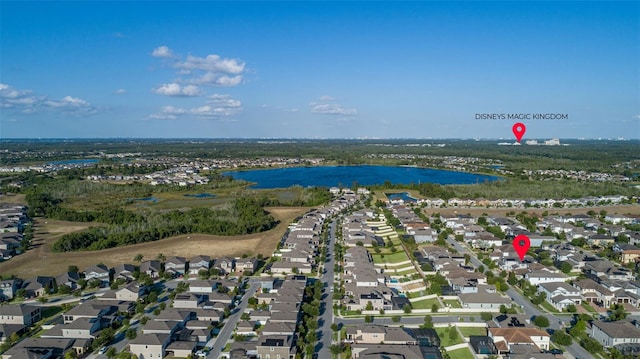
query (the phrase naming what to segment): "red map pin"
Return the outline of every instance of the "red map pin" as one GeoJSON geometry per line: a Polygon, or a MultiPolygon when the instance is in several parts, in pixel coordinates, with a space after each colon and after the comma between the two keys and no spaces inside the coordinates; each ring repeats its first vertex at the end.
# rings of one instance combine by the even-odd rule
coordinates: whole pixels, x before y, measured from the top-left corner
{"type": "Polygon", "coordinates": [[[530,239],[525,235],[521,234],[517,236],[516,236],[513,241],[512,243],[515,250],[519,256],[519,257],[522,262],[527,252],[530,247],[530,239]]]}
{"type": "Polygon", "coordinates": [[[518,122],[513,125],[512,130],[518,142],[519,144],[526,131],[526,126],[522,123],[518,122]]]}

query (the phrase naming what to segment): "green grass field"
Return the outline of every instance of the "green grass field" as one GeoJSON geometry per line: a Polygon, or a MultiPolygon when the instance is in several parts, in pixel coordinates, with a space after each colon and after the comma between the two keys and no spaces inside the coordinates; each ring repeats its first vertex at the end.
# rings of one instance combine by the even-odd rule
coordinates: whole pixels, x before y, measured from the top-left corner
{"type": "Polygon", "coordinates": [[[461,348],[463,349],[458,349],[451,351],[447,352],[451,358],[462,359],[474,359],[473,355],[468,348],[461,348]]]}
{"type": "Polygon", "coordinates": [[[581,304],[583,308],[587,310],[588,312],[593,313],[597,313],[597,312],[592,306],[585,302],[582,302],[581,304]]]}
{"type": "Polygon", "coordinates": [[[396,253],[388,254],[384,254],[384,258],[383,259],[381,254],[372,253],[372,258],[373,256],[374,263],[397,263],[405,261],[409,261],[409,258],[404,251],[400,250],[399,249],[396,253]]]}
{"type": "MultiPolygon", "coordinates": [[[[455,327],[444,327],[440,328],[435,328],[436,331],[439,337],[441,342],[441,346],[445,347],[449,346],[463,343],[463,338],[458,334],[456,338],[453,340],[451,340],[450,335],[450,330],[456,330],[455,327]]],[[[452,358],[459,358],[456,356],[452,356],[452,358]]]]}
{"type": "Polygon", "coordinates": [[[445,305],[447,304],[452,308],[463,308],[458,300],[445,300],[443,301],[445,305]]]}
{"type": "Polygon", "coordinates": [[[468,337],[472,335],[478,336],[482,336],[487,335],[487,331],[486,328],[482,327],[459,327],[460,332],[464,335],[462,336],[468,337]]]}
{"type": "Polygon", "coordinates": [[[414,310],[415,309],[431,309],[433,305],[433,304],[437,304],[439,307],[441,306],[436,298],[432,298],[434,299],[429,299],[418,301],[412,301],[411,304],[414,310]]]}

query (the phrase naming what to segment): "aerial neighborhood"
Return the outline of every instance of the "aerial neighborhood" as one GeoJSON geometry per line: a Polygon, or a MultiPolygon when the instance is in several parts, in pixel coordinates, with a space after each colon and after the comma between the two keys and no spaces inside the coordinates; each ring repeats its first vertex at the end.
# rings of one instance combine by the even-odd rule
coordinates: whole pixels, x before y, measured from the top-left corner
{"type": "MultiPolygon", "coordinates": [[[[0,283],[0,337],[4,358],[98,357],[102,355],[132,355],[140,359],[174,357],[289,359],[317,356],[354,358],[393,357],[411,359],[455,357],[554,358],[578,357],[580,351],[606,348],[627,355],[640,354],[640,323],[632,317],[640,312],[640,283],[637,279],[640,254],[639,216],[590,211],[583,214],[555,213],[553,202],[538,202],[532,205],[546,209],[543,213],[512,210],[501,215],[464,214],[466,208],[475,208],[476,202],[465,200],[416,199],[404,193],[373,194],[365,188],[350,189],[331,187],[333,199],[328,205],[312,209],[291,222],[271,257],[217,257],[204,254],[189,258],[177,256],[147,259],[139,257],[110,268],[100,262],[83,269],[70,264],[68,272],[28,278],[4,278],[0,283]],[[529,237],[532,246],[521,261],[510,240],[521,233],[529,237]]],[[[24,207],[5,204],[0,209],[3,259],[20,254],[23,232],[30,226],[24,207]]],[[[509,201],[512,208],[525,208],[519,201],[509,201]]],[[[616,197],[588,200],[617,202],[616,197]]],[[[481,204],[486,207],[503,207],[497,202],[481,204]]]]}

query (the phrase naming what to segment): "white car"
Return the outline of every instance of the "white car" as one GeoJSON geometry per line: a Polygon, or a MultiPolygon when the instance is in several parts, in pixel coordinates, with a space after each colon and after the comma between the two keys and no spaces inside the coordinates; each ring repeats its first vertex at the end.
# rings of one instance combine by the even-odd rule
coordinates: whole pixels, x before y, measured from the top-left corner
{"type": "Polygon", "coordinates": [[[108,348],[105,346],[101,348],[100,349],[98,352],[98,354],[105,354],[108,348]]]}

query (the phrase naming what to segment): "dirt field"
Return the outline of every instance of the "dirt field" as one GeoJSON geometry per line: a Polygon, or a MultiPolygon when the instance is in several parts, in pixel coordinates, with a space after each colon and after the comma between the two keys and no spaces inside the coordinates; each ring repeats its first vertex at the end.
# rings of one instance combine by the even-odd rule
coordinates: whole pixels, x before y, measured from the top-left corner
{"type": "Polygon", "coordinates": [[[133,263],[133,259],[138,253],[142,254],[144,259],[155,259],[160,252],[166,257],[177,255],[188,258],[198,255],[208,255],[213,257],[226,256],[239,256],[243,254],[270,256],[291,221],[309,209],[301,207],[279,207],[267,209],[280,223],[277,227],[269,231],[257,234],[231,237],[196,234],[178,236],[158,241],[123,247],[118,247],[100,251],[59,253],[52,253],[51,244],[64,234],[82,230],[94,224],[71,222],[39,220],[36,224],[36,238],[34,242],[34,248],[8,261],[0,263],[0,274],[4,275],[13,274],[23,278],[32,277],[38,275],[56,275],[66,271],[69,265],[77,265],[81,270],[91,265],[101,262],[109,266],[121,263],[133,263]]]}

